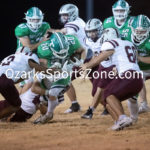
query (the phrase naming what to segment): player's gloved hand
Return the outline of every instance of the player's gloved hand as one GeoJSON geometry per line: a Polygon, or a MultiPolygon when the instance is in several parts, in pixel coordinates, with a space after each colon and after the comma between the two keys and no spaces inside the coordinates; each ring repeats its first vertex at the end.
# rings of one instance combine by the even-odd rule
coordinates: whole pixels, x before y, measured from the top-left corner
{"type": "Polygon", "coordinates": [[[76,62],[74,62],[70,60],[74,67],[75,66],[77,67],[83,64],[84,60],[82,59],[80,59],[80,60],[75,57],[74,56],[75,61],[76,62]]]}
{"type": "Polygon", "coordinates": [[[62,71],[71,72],[73,67],[73,65],[72,64],[68,64],[68,59],[64,64],[62,68],[62,71]]]}
{"type": "Polygon", "coordinates": [[[61,64],[59,62],[55,62],[51,67],[52,68],[61,68],[61,64]]]}

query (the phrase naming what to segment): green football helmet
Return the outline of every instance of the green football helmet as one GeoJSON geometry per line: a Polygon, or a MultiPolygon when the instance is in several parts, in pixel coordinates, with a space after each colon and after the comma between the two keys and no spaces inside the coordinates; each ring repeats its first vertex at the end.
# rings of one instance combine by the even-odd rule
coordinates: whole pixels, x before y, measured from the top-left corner
{"type": "Polygon", "coordinates": [[[130,9],[129,11],[130,7],[128,3],[124,0],[119,0],[116,2],[115,3],[112,7],[112,9],[113,15],[116,20],[122,20],[127,18],[130,11],[130,9]]]}
{"type": "Polygon", "coordinates": [[[50,38],[50,47],[52,51],[54,56],[60,59],[62,59],[66,58],[67,54],[68,56],[69,44],[67,38],[63,34],[59,32],[56,32],[52,34],[50,38]]]}
{"type": "Polygon", "coordinates": [[[133,43],[137,45],[139,45],[145,41],[149,35],[150,29],[150,21],[148,17],[144,15],[139,15],[135,17],[132,22],[131,25],[132,32],[131,37],[133,43]]]}
{"type": "Polygon", "coordinates": [[[30,10],[29,8],[25,14],[25,19],[27,20],[27,24],[30,29],[35,30],[36,30],[41,27],[43,20],[43,14],[41,10],[39,8],[35,7],[31,7],[30,10]]]}

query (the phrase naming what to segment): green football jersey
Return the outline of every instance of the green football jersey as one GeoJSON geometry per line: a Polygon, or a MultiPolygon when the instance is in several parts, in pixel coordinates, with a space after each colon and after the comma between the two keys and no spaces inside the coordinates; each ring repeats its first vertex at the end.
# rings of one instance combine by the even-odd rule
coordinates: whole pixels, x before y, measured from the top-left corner
{"type": "MultiPolygon", "coordinates": [[[[61,59],[54,56],[52,51],[49,46],[51,44],[51,40],[45,41],[40,44],[37,50],[37,54],[39,58],[47,59],[48,61],[48,67],[51,67],[55,62],[59,62],[63,67],[63,65],[67,59],[68,61],[71,55],[72,56],[76,50],[80,48],[81,46],[79,41],[76,36],[72,35],[64,35],[67,37],[69,44],[69,48],[67,57],[65,59],[61,59]]],[[[71,79],[69,75],[67,78],[63,79],[61,79],[53,83],[52,86],[61,85],[62,87],[66,86],[70,83],[71,79]]]]}
{"type": "Polygon", "coordinates": [[[37,52],[38,57],[40,58],[47,59],[48,61],[48,67],[52,66],[55,62],[60,62],[60,64],[64,64],[65,61],[69,59],[69,57],[73,55],[75,51],[81,47],[80,43],[76,36],[72,35],[64,35],[67,37],[69,44],[69,48],[67,57],[64,59],[62,59],[56,58],[53,54],[52,50],[50,49],[49,44],[51,43],[51,39],[47,41],[42,42],[39,46],[37,52]]]}
{"type": "MultiPolygon", "coordinates": [[[[150,57],[150,35],[144,42],[139,45],[136,45],[136,46],[138,50],[138,54],[141,56],[146,57],[150,57]]],[[[141,70],[150,70],[150,64],[147,64],[145,63],[140,62],[138,63],[141,70]]],[[[132,36],[130,35],[127,40],[131,41],[132,43],[132,36]]]]}
{"type": "Polygon", "coordinates": [[[28,27],[27,24],[28,23],[23,23],[19,25],[15,28],[15,35],[17,38],[17,50],[19,47],[22,47],[22,45],[19,39],[18,38],[21,37],[25,37],[25,36],[29,37],[31,44],[34,44],[39,42],[46,32],[48,28],[49,30],[50,26],[47,22],[43,22],[40,28],[36,31],[35,32],[28,27]]]}
{"type": "Polygon", "coordinates": [[[125,22],[122,26],[118,26],[116,22],[116,21],[113,16],[108,18],[107,18],[104,20],[103,25],[104,29],[109,28],[116,28],[119,32],[121,36],[121,37],[123,40],[127,40],[128,38],[129,35],[130,37],[131,31],[130,24],[132,20],[134,17],[132,16],[128,16],[125,22]]]}

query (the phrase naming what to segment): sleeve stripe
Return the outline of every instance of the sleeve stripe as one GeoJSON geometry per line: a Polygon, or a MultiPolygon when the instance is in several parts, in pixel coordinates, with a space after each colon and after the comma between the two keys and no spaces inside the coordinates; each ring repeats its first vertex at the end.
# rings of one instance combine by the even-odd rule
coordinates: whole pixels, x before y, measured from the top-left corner
{"type": "Polygon", "coordinates": [[[80,28],[75,24],[67,24],[70,25],[75,26],[79,31],[80,28]]]}
{"type": "Polygon", "coordinates": [[[67,25],[66,27],[65,25],[65,29],[67,27],[73,28],[76,32],[78,31],[75,27],[67,25]]]}
{"type": "Polygon", "coordinates": [[[65,25],[65,27],[68,26],[72,26],[77,29],[77,31],[80,29],[77,25],[68,23],[68,24],[65,25]]]}
{"type": "Polygon", "coordinates": [[[20,52],[22,53],[24,49],[24,46],[23,46],[20,52]]]}
{"type": "Polygon", "coordinates": [[[110,40],[112,41],[117,45],[115,46],[119,46],[118,42],[114,40],[110,40]]]}
{"type": "Polygon", "coordinates": [[[106,41],[108,42],[115,48],[116,47],[115,44],[111,41],[106,41]]]}

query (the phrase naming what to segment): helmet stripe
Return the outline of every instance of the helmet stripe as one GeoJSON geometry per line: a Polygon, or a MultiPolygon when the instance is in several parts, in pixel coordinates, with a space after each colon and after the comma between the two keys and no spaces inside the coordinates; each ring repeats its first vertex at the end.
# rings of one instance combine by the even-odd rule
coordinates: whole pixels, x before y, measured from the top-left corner
{"type": "Polygon", "coordinates": [[[59,44],[62,50],[64,47],[62,41],[59,35],[57,34],[59,33],[55,33],[59,41],[59,44]]]}
{"type": "Polygon", "coordinates": [[[139,25],[137,26],[141,27],[142,20],[142,16],[140,14],[139,19],[139,23],[138,21],[139,25]]]}
{"type": "Polygon", "coordinates": [[[33,7],[33,16],[37,15],[36,14],[36,9],[37,8],[33,7]]]}
{"type": "Polygon", "coordinates": [[[118,5],[121,6],[121,2],[123,1],[120,0],[118,5]]]}

